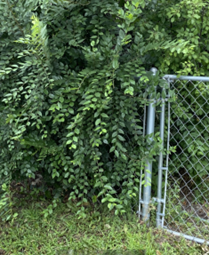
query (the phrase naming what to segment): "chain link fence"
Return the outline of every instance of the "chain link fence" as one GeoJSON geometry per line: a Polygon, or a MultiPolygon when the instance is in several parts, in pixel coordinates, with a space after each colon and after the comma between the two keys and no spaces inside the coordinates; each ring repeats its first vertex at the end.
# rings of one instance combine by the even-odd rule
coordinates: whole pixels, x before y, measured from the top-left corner
{"type": "MultiPolygon", "coordinates": [[[[144,174],[146,178],[146,171],[149,171],[148,178],[152,178],[151,187],[145,187],[141,180],[139,199],[139,208],[138,212],[141,219],[149,224],[153,221],[151,212],[155,211],[154,221],[158,227],[163,228],[176,235],[181,235],[188,239],[201,243],[206,241],[209,245],[209,99],[209,77],[200,77],[167,75],[163,78],[168,84],[168,86],[175,95],[175,101],[171,102],[169,92],[167,92],[167,99],[160,98],[154,102],[156,103],[160,100],[161,104],[157,106],[150,103],[145,127],[152,127],[155,134],[159,133],[162,144],[163,150],[159,152],[159,157],[152,162],[148,162],[144,174]]],[[[146,128],[146,135],[150,131],[146,128]]]]}
{"type": "MultiPolygon", "coordinates": [[[[174,76],[166,76],[165,78],[170,84],[171,89],[173,89],[176,95],[176,101],[171,103],[170,112],[171,119],[170,126],[170,146],[175,146],[175,153],[169,154],[169,169],[167,177],[167,187],[166,206],[164,218],[164,227],[176,234],[184,234],[188,239],[200,242],[209,241],[209,117],[209,78],[205,77],[183,77],[178,78],[174,76]]],[[[165,182],[161,184],[166,185],[165,182]]]]}

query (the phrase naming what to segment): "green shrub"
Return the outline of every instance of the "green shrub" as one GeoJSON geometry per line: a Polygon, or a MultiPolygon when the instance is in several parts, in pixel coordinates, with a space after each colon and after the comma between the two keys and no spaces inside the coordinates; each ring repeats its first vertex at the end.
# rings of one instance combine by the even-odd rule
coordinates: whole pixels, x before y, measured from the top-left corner
{"type": "MultiPolygon", "coordinates": [[[[116,208],[116,213],[123,212],[138,196],[139,182],[141,165],[158,153],[160,144],[157,137],[153,143],[148,145],[142,134],[143,130],[143,122],[144,106],[147,102],[147,94],[154,93],[159,77],[152,77],[145,72],[144,65],[144,57],[150,50],[164,47],[162,43],[147,43],[138,31],[140,18],[146,5],[144,1],[135,1],[127,2],[124,7],[124,1],[107,0],[101,1],[94,0],[70,2],[65,0],[55,1],[18,1],[12,0],[0,2],[0,20],[2,25],[0,32],[0,46],[1,56],[0,69],[1,89],[0,179],[4,181],[5,176],[9,175],[14,180],[35,179],[37,173],[43,175],[44,191],[52,190],[54,197],[59,197],[65,193],[69,193],[69,199],[75,199],[80,206],[89,199],[94,203],[100,201],[108,203],[109,209],[116,208]],[[134,78],[140,76],[139,82],[134,78]]],[[[161,81],[160,86],[166,85],[161,81]]]]}

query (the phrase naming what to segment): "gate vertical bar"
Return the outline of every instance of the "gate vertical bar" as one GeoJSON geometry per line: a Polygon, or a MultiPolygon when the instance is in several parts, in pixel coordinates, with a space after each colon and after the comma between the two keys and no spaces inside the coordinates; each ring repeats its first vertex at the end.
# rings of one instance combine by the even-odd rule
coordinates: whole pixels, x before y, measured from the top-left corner
{"type": "MultiPolygon", "coordinates": [[[[145,183],[143,189],[143,202],[142,219],[143,221],[147,221],[149,218],[149,205],[151,197],[151,186],[148,184],[151,182],[152,176],[152,162],[148,161],[146,164],[147,166],[145,172],[145,183]]],[[[148,107],[147,123],[147,127],[146,134],[149,135],[154,134],[155,120],[155,101],[153,102],[151,102],[148,107]]],[[[152,71],[153,75],[156,75],[157,69],[155,68],[151,68],[151,73],[152,71]]],[[[150,138],[152,142],[153,139],[154,138],[150,138]]]]}
{"type": "MultiPolygon", "coordinates": [[[[161,215],[161,207],[162,189],[162,179],[163,161],[163,153],[162,149],[159,156],[158,171],[158,182],[157,199],[157,214],[156,223],[157,227],[158,227],[162,226],[161,215]]],[[[161,99],[161,104],[160,121],[160,136],[162,143],[162,147],[164,147],[164,140],[165,114],[165,99],[161,99]]],[[[162,93],[166,90],[164,89],[163,88],[162,93]]]]}
{"type": "Polygon", "coordinates": [[[170,131],[171,113],[171,104],[169,100],[170,98],[169,89],[170,91],[170,84],[171,80],[168,78],[167,80],[166,78],[168,85],[168,93],[167,97],[168,101],[168,112],[167,129],[168,129],[167,136],[167,145],[166,150],[167,148],[166,161],[166,165],[165,170],[166,168],[165,175],[165,179],[164,196],[164,200],[162,216],[161,226],[162,228],[164,227],[165,213],[166,201],[167,191],[168,175],[169,157],[168,150],[169,152],[170,144],[170,131]]]}
{"type": "MultiPolygon", "coordinates": [[[[168,119],[167,123],[168,121],[167,128],[168,129],[167,136],[167,147],[166,164],[165,180],[164,195],[164,200],[163,209],[162,216],[163,214],[161,225],[162,223],[162,227],[164,227],[165,211],[166,204],[167,188],[168,175],[169,161],[169,156],[168,152],[170,147],[170,120],[171,122],[170,108],[171,106],[169,100],[170,96],[168,92],[168,119]]],[[[170,90],[170,80],[168,80],[169,88],[170,90]]]]}

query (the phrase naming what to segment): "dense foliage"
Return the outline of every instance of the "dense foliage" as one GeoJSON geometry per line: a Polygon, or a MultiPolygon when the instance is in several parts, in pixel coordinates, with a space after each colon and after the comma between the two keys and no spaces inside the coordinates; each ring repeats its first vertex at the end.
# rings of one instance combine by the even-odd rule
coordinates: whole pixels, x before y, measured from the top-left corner
{"type": "MultiPolygon", "coordinates": [[[[158,138],[152,145],[142,136],[144,107],[148,93],[154,96],[155,86],[159,84],[158,77],[153,77],[144,71],[153,66],[158,67],[161,73],[172,73],[200,75],[207,75],[208,49],[207,43],[208,19],[208,5],[206,1],[142,0],[126,1],[102,0],[79,0],[70,2],[66,0],[1,0],[0,5],[0,78],[1,82],[0,125],[0,178],[3,183],[7,178],[15,180],[32,180],[40,173],[43,177],[42,190],[46,194],[58,197],[67,192],[70,199],[76,199],[81,204],[89,199],[94,203],[100,200],[107,202],[109,208],[115,207],[117,213],[124,210],[138,193],[141,166],[148,159],[152,159],[161,148],[158,138]]],[[[161,81],[160,86],[166,85],[161,81]]]]}
{"type": "Polygon", "coordinates": [[[142,134],[144,106],[147,100],[147,95],[154,91],[157,82],[157,78],[147,75],[143,66],[143,55],[152,48],[163,47],[163,44],[146,43],[138,31],[139,27],[137,20],[141,15],[145,5],[144,1],[134,1],[125,3],[112,0],[101,1],[94,0],[73,2],[65,1],[1,1],[1,38],[0,42],[1,52],[1,150],[0,158],[1,172],[1,180],[5,180],[5,175],[17,180],[30,179],[35,179],[38,173],[43,176],[43,191],[49,195],[49,191],[54,192],[53,196],[60,196],[67,192],[70,199],[78,200],[78,205],[84,203],[89,199],[94,203],[98,201],[107,202],[110,209],[115,207],[116,213],[124,211],[126,206],[137,197],[139,187],[140,171],[142,163],[151,158],[159,151],[159,144],[156,139],[155,146],[146,146],[142,134]],[[136,77],[141,77],[138,83],[136,77]]]}

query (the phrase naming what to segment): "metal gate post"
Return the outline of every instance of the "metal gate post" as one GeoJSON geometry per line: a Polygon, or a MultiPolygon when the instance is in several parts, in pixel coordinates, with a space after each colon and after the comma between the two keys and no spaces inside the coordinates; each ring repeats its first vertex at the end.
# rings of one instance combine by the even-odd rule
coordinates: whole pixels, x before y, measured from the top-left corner
{"type": "MultiPolygon", "coordinates": [[[[153,199],[157,202],[156,223],[157,227],[159,228],[159,227],[163,228],[164,224],[165,212],[166,201],[167,185],[168,171],[169,153],[168,155],[170,136],[170,105],[169,98],[170,96],[168,92],[167,99],[161,99],[161,104],[160,125],[160,136],[162,143],[163,148],[159,155],[158,174],[157,198],[153,199]],[[163,161],[164,157],[163,153],[164,143],[165,120],[165,104],[167,101],[167,110],[168,114],[167,119],[167,145],[166,162],[163,161]],[[163,191],[162,183],[162,179],[164,175],[164,190],[163,199],[162,196],[162,189],[163,191]],[[162,163],[166,163],[165,167],[163,166],[164,164],[162,163]],[[163,172],[164,170],[164,174],[163,176],[163,172]]],[[[167,81],[169,89],[170,89],[170,79],[166,79],[165,76],[163,79],[167,81]]],[[[165,88],[162,90],[162,94],[164,90],[165,93],[165,88]]]]}
{"type": "MultiPolygon", "coordinates": [[[[152,170],[152,163],[153,162],[149,161],[145,164],[147,165],[145,169],[145,184],[143,188],[143,200],[142,219],[143,221],[147,221],[149,218],[149,205],[151,198],[151,188],[152,170]]],[[[148,107],[147,124],[146,134],[149,135],[154,134],[155,120],[155,101],[151,103],[150,103],[148,107]]],[[[155,68],[151,68],[153,75],[156,75],[157,69],[155,68]]],[[[150,138],[150,141],[153,141],[153,138],[150,138]]]]}
{"type": "MultiPolygon", "coordinates": [[[[158,179],[157,202],[157,212],[156,223],[157,227],[161,227],[162,225],[161,217],[161,213],[162,191],[162,170],[164,170],[163,167],[163,151],[161,151],[159,156],[158,173],[158,179]]],[[[165,99],[161,99],[161,104],[160,121],[160,136],[162,143],[162,147],[164,144],[164,139],[165,115],[165,99]]],[[[163,90],[165,90],[164,88],[163,90]]]]}

